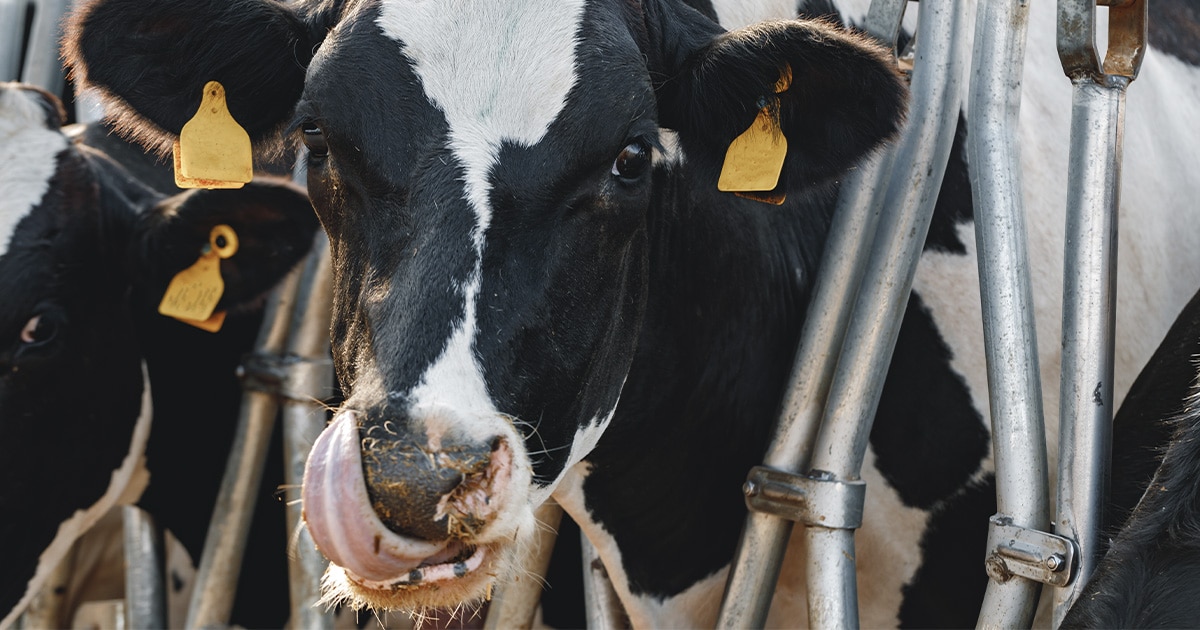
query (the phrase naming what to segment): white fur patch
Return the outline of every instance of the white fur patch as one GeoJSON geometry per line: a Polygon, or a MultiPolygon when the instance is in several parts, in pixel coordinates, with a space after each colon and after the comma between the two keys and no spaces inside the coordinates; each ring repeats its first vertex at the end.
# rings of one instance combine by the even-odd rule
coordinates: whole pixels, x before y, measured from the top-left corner
{"type": "Polygon", "coordinates": [[[783,17],[794,17],[797,12],[797,0],[758,0],[746,1],[718,0],[713,2],[713,8],[717,15],[719,24],[727,29],[734,29],[767,20],[783,17]]]}
{"type": "Polygon", "coordinates": [[[568,94],[576,82],[575,45],[584,6],[581,0],[532,0],[516,3],[460,0],[447,2],[409,0],[383,2],[378,23],[384,34],[398,41],[404,54],[412,61],[428,99],[446,115],[450,146],[464,169],[464,195],[477,216],[472,235],[476,259],[473,272],[459,290],[465,298],[465,312],[443,353],[427,371],[412,396],[416,405],[454,399],[466,411],[495,411],[474,350],[482,254],[491,217],[489,173],[504,141],[526,146],[536,145],[565,106],[568,94]]]}
{"type": "Polygon", "coordinates": [[[36,97],[33,93],[0,83],[0,188],[3,192],[0,196],[0,257],[6,253],[17,225],[43,198],[49,189],[49,183],[56,171],[58,154],[67,147],[67,141],[61,132],[45,128],[45,112],[35,101],[36,97]]]}
{"type": "Polygon", "coordinates": [[[531,494],[532,505],[539,505],[543,503],[574,467],[578,464],[593,450],[610,423],[615,413],[616,405],[614,404],[613,408],[604,418],[596,417],[587,425],[578,429],[571,442],[571,446],[565,466],[557,479],[547,487],[535,489],[531,494]]]}
{"type": "Polygon", "coordinates": [[[150,429],[153,413],[150,383],[147,368],[144,361],[142,365],[143,388],[140,414],[134,426],[129,449],[120,466],[112,472],[108,488],[96,503],[75,513],[60,525],[52,542],[41,554],[34,577],[28,582],[25,594],[15,607],[0,622],[0,630],[12,627],[18,615],[27,607],[43,585],[70,551],[73,543],[90,528],[115,505],[134,503],[141,496],[149,477],[145,470],[144,452],[150,429]],[[140,487],[135,486],[140,479],[140,487]]]}

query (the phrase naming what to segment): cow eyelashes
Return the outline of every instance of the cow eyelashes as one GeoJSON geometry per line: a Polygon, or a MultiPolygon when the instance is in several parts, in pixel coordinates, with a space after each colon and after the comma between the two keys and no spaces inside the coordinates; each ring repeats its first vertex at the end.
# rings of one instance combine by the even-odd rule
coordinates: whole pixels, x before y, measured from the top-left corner
{"type": "Polygon", "coordinates": [[[303,141],[308,150],[310,157],[317,158],[322,158],[327,156],[329,152],[327,141],[321,128],[315,124],[311,123],[302,123],[301,130],[303,141]]]}
{"type": "Polygon", "coordinates": [[[625,181],[632,181],[640,178],[649,169],[652,154],[650,146],[644,140],[638,139],[628,144],[619,154],[612,165],[611,174],[625,181]]]}

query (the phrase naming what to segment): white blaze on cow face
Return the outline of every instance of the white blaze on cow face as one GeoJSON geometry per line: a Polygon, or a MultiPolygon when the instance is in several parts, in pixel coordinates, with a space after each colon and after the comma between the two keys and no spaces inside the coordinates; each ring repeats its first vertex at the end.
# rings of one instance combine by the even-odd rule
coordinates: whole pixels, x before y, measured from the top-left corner
{"type": "Polygon", "coordinates": [[[491,217],[489,173],[504,142],[531,147],[540,141],[566,104],[568,93],[576,82],[575,47],[583,10],[581,0],[530,0],[520,3],[503,3],[488,0],[447,2],[415,1],[383,2],[378,23],[384,34],[398,41],[405,56],[410,60],[428,98],[447,118],[450,149],[463,167],[464,196],[477,216],[471,239],[475,249],[474,270],[460,288],[465,304],[463,318],[450,337],[441,356],[427,370],[410,399],[417,405],[452,401],[463,411],[496,413],[474,351],[482,254],[491,217]]]}
{"type": "Polygon", "coordinates": [[[35,101],[38,97],[35,93],[0,83],[0,190],[5,191],[0,197],[0,257],[6,253],[17,225],[42,199],[49,189],[50,181],[56,171],[58,154],[67,148],[67,140],[59,131],[46,128],[46,111],[35,101]]]}

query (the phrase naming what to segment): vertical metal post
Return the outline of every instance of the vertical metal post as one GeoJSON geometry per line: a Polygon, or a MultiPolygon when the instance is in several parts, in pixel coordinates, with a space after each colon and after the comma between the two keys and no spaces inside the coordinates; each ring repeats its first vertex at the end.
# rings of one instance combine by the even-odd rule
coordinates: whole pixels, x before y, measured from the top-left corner
{"type": "Polygon", "coordinates": [[[528,629],[532,627],[543,589],[542,579],[546,574],[557,537],[557,530],[563,515],[562,508],[551,498],[534,512],[538,527],[533,544],[528,553],[523,556],[521,570],[513,580],[497,584],[494,595],[488,608],[484,625],[484,630],[528,629]]]}
{"type": "MultiPolygon", "coordinates": [[[[893,152],[890,147],[865,161],[844,180],[836,206],[809,306],[802,328],[790,379],[775,434],[764,459],[764,466],[796,473],[806,471],[810,449],[813,445],[849,315],[866,263],[866,254],[875,235],[884,188],[891,170],[893,152]]],[[[793,523],[790,519],[752,510],[748,514],[730,570],[717,623],[717,628],[764,627],[793,523]]],[[[907,0],[875,0],[871,6],[865,30],[894,48],[907,0]]]]}
{"type": "MultiPolygon", "coordinates": [[[[996,475],[998,518],[1019,527],[1045,531],[1049,523],[1048,477],[1037,343],[1026,240],[1017,132],[1029,0],[982,0],[977,17],[968,124],[968,150],[976,218],[976,233],[996,475]]],[[[978,624],[979,628],[1005,628],[1030,627],[1043,583],[1004,573],[989,580],[978,624]]]]}
{"type": "MultiPolygon", "coordinates": [[[[185,627],[196,628],[227,624],[232,607],[255,499],[260,484],[266,451],[278,409],[278,403],[274,394],[250,389],[244,395],[235,438],[206,538],[185,627]]],[[[287,275],[274,291],[268,305],[255,351],[260,354],[278,355],[283,351],[298,290],[300,272],[299,267],[287,275]]]]}
{"type": "MultiPolygon", "coordinates": [[[[971,5],[955,0],[924,0],[920,6],[918,32],[921,38],[913,73],[910,112],[900,143],[878,231],[835,374],[811,462],[813,477],[824,483],[858,482],[882,387],[908,300],[916,264],[922,250],[953,139],[961,99],[960,88],[965,51],[964,35],[971,5]]],[[[858,626],[854,530],[809,526],[806,531],[809,554],[807,565],[809,624],[815,628],[852,628],[858,626]]],[[[843,505],[848,512],[862,507],[843,505]]]]}
{"type": "Polygon", "coordinates": [[[16,81],[20,79],[22,53],[25,47],[24,36],[25,15],[29,5],[27,0],[0,0],[0,81],[16,81]]]}
{"type": "MultiPolygon", "coordinates": [[[[765,466],[796,473],[807,470],[810,448],[814,443],[839,350],[842,345],[850,312],[866,262],[866,254],[874,237],[882,200],[874,192],[883,189],[891,168],[892,152],[888,150],[873,157],[847,179],[834,215],[816,283],[801,334],[789,389],[784,399],[781,423],[764,460],[765,466]]],[[[763,627],[794,523],[782,517],[752,510],[748,513],[727,583],[717,624],[717,628],[763,627]]]]}
{"type": "Polygon", "coordinates": [[[123,506],[122,510],[123,538],[125,565],[125,613],[128,627],[136,630],[167,627],[163,548],[161,533],[150,515],[135,506],[123,506]]]}
{"type": "Polygon", "coordinates": [[[61,21],[69,6],[69,0],[35,0],[35,14],[21,76],[22,81],[37,85],[56,95],[61,94],[65,84],[65,76],[59,56],[59,43],[62,36],[61,21]]]}
{"type": "Polygon", "coordinates": [[[291,620],[294,627],[315,630],[333,628],[334,615],[315,606],[320,597],[320,579],[329,563],[316,548],[303,522],[300,488],[309,450],[326,424],[326,407],[320,402],[332,392],[333,380],[329,335],[332,313],[332,278],[328,241],[323,231],[316,236],[312,252],[307,258],[293,314],[287,360],[295,361],[284,382],[282,420],[284,434],[287,531],[293,532],[295,545],[288,557],[291,620]]]}
{"type": "Polygon", "coordinates": [[[1057,42],[1064,71],[1073,83],[1073,95],[1064,279],[1063,334],[1059,483],[1055,532],[1074,540],[1078,547],[1076,580],[1055,592],[1053,621],[1057,627],[1093,571],[1098,560],[1098,535],[1103,503],[1107,494],[1113,398],[1113,341],[1115,317],[1117,222],[1126,89],[1137,74],[1146,46],[1146,0],[1131,0],[1109,8],[1109,47],[1102,67],[1095,46],[1095,6],[1091,0],[1059,0],[1057,42]]]}
{"type": "Polygon", "coordinates": [[[1112,422],[1113,342],[1115,311],[1118,186],[1125,96],[1125,86],[1102,87],[1087,79],[1076,83],[1073,101],[1072,144],[1070,157],[1067,226],[1067,246],[1065,255],[1061,400],[1060,477],[1056,532],[1074,540],[1080,549],[1078,576],[1073,586],[1055,591],[1055,621],[1059,623],[1099,560],[1097,538],[1108,486],[1112,422]]]}

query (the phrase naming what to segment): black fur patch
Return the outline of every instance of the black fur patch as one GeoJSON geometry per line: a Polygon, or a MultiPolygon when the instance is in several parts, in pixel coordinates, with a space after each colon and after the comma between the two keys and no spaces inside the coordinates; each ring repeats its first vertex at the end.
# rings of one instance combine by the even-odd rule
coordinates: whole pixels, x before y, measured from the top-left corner
{"type": "Polygon", "coordinates": [[[981,483],[968,486],[965,490],[935,507],[921,545],[923,562],[911,581],[904,588],[904,598],[899,614],[899,625],[903,628],[972,628],[977,620],[988,579],[983,569],[983,558],[987,540],[988,518],[996,512],[995,479],[989,473],[981,483]]]}
{"type": "Polygon", "coordinates": [[[965,383],[950,367],[951,354],[918,295],[914,292],[910,298],[880,401],[870,440],[876,456],[876,466],[906,505],[927,510],[961,490],[978,470],[989,449],[989,435],[981,417],[974,407],[965,383]]]}

